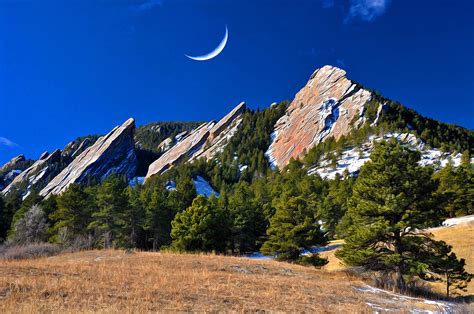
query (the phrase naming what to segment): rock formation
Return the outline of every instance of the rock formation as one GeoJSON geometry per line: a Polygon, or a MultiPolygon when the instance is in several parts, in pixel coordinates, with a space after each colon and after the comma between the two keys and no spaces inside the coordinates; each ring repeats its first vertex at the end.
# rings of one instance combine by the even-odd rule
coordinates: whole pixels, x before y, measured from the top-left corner
{"type": "Polygon", "coordinates": [[[106,135],[99,138],[94,144],[90,146],[81,153],[65,168],[55,177],[41,190],[40,195],[44,196],[48,196],[52,194],[59,194],[65,191],[70,184],[75,183],[84,183],[90,178],[101,180],[114,173],[122,174],[130,178],[134,176],[137,166],[137,161],[134,144],[133,133],[135,126],[134,119],[130,118],[120,126],[118,126],[106,135]]]}
{"type": "Polygon", "coordinates": [[[170,148],[159,158],[149,166],[148,172],[146,178],[162,173],[185,159],[193,160],[197,158],[204,158],[209,159],[213,157],[224,148],[226,142],[237,130],[242,120],[240,115],[245,111],[246,107],[245,103],[241,103],[218,122],[212,121],[201,125],[190,133],[175,145],[170,148]]]}
{"type": "Polygon", "coordinates": [[[61,156],[61,150],[58,149],[52,153],[44,152],[36,162],[35,162],[28,168],[19,174],[7,187],[3,189],[2,194],[6,195],[15,189],[19,189],[22,193],[24,199],[27,197],[33,188],[37,188],[49,177],[57,173],[57,166],[59,163],[61,156]]]}
{"type": "Polygon", "coordinates": [[[0,191],[2,190],[12,182],[16,176],[17,176],[23,171],[31,165],[31,161],[27,161],[24,155],[20,155],[13,158],[8,162],[1,167],[0,168],[0,191]]]}
{"type": "Polygon", "coordinates": [[[330,66],[325,66],[315,71],[304,88],[299,91],[283,116],[277,122],[275,126],[271,144],[266,154],[274,166],[283,167],[289,162],[290,158],[298,158],[307,150],[330,137],[337,139],[349,133],[353,128],[361,125],[364,121],[363,114],[366,104],[371,98],[371,93],[346,78],[346,71],[330,66]]]}

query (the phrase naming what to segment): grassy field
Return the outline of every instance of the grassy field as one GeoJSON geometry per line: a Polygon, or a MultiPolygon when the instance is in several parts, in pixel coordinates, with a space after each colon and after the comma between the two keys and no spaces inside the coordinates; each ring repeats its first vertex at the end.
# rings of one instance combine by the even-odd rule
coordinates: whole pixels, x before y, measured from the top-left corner
{"type": "MultiPolygon", "coordinates": [[[[433,234],[435,239],[444,241],[451,245],[458,258],[464,258],[466,261],[466,271],[474,274],[474,221],[455,225],[448,227],[443,227],[433,228],[428,231],[433,234]]],[[[347,269],[339,259],[335,255],[336,249],[320,253],[324,257],[328,258],[329,263],[323,267],[324,270],[331,271],[342,271],[347,269]]],[[[445,293],[445,287],[443,283],[431,283],[428,285],[432,287],[433,291],[443,294],[445,293]]],[[[471,282],[468,287],[466,292],[461,292],[461,295],[474,295],[474,282],[471,282]]],[[[330,246],[343,244],[342,240],[330,242],[330,246]]]]}
{"type": "MultiPolygon", "coordinates": [[[[430,230],[435,239],[444,241],[451,245],[458,258],[464,258],[466,261],[466,265],[465,269],[470,273],[474,274],[474,220],[468,223],[464,223],[448,227],[444,227],[434,228],[430,230]]],[[[474,295],[474,282],[471,282],[468,287],[466,293],[461,293],[464,295],[474,295]]],[[[445,286],[437,284],[433,287],[439,292],[444,292],[445,286]]]]}
{"type": "Polygon", "coordinates": [[[123,251],[89,251],[31,260],[0,261],[0,312],[17,313],[44,312],[95,312],[198,311],[295,311],[345,313],[354,312],[363,313],[372,312],[376,309],[388,309],[404,313],[415,308],[421,310],[440,310],[449,305],[400,296],[372,288],[359,279],[345,272],[331,272],[269,260],[255,260],[244,258],[202,255],[140,252],[128,254],[123,251]]]}

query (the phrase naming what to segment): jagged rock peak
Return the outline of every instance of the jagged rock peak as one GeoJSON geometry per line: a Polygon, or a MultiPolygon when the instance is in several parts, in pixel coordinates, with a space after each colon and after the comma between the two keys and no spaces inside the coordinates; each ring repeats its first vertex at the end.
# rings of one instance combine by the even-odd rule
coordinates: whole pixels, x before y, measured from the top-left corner
{"type": "Polygon", "coordinates": [[[0,173],[7,169],[10,169],[15,168],[15,165],[26,160],[25,156],[22,154],[19,155],[15,157],[14,157],[0,168],[0,173]]]}
{"type": "Polygon", "coordinates": [[[173,146],[149,166],[146,178],[162,173],[187,158],[191,160],[198,158],[204,158],[209,159],[214,157],[216,153],[220,152],[224,148],[227,141],[237,130],[242,121],[241,116],[246,109],[246,105],[243,101],[235,107],[225,116],[217,122],[213,121],[202,124],[173,146]]]}
{"type": "Polygon", "coordinates": [[[135,122],[133,118],[130,118],[121,125],[116,127],[109,133],[101,137],[92,145],[87,148],[80,154],[65,168],[55,177],[51,180],[45,188],[41,190],[40,195],[44,196],[48,196],[52,194],[59,194],[65,191],[70,184],[75,183],[84,183],[90,176],[101,180],[114,173],[122,174],[130,178],[134,176],[137,166],[137,158],[135,152],[133,137],[133,131],[135,127],[135,122]]]}
{"type": "Polygon", "coordinates": [[[54,170],[49,167],[60,160],[61,150],[57,149],[51,154],[47,153],[43,153],[40,158],[35,162],[28,168],[16,176],[13,180],[7,187],[3,189],[2,194],[6,195],[13,190],[17,186],[21,186],[23,182],[28,185],[28,186],[24,192],[24,195],[28,195],[31,188],[36,186],[42,180],[46,178],[51,173],[49,172],[54,170]]]}
{"type": "Polygon", "coordinates": [[[327,65],[316,70],[311,76],[307,84],[296,95],[294,99],[288,107],[285,114],[278,120],[274,128],[271,144],[266,154],[274,166],[282,167],[286,165],[291,158],[299,158],[307,150],[330,137],[337,139],[363,124],[364,120],[363,115],[367,103],[371,98],[371,93],[346,78],[346,72],[336,67],[327,65]]]}

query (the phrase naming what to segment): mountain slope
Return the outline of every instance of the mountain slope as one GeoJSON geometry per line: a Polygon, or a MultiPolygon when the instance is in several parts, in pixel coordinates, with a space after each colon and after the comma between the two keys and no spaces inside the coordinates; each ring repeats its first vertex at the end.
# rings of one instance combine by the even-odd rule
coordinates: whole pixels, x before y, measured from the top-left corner
{"type": "Polygon", "coordinates": [[[115,173],[124,175],[131,179],[135,174],[137,163],[133,138],[133,133],[135,126],[134,119],[130,118],[121,125],[116,127],[106,135],[101,137],[91,146],[86,149],[79,155],[63,170],[42,189],[40,193],[41,196],[47,196],[51,194],[59,194],[65,191],[70,184],[75,183],[86,183],[90,179],[94,179],[100,181],[111,174],[115,173]]]}
{"type": "Polygon", "coordinates": [[[288,164],[291,158],[303,159],[311,174],[318,172],[322,177],[333,178],[336,173],[342,174],[346,169],[351,173],[356,173],[362,164],[367,161],[372,150],[374,142],[394,138],[411,147],[422,152],[423,159],[422,164],[443,167],[450,161],[458,166],[463,150],[474,153],[474,132],[458,126],[439,122],[422,116],[413,110],[383,97],[349,80],[344,70],[329,65],[316,70],[305,87],[299,91],[285,113],[275,125],[271,144],[266,154],[273,165],[281,168],[288,164]]]}

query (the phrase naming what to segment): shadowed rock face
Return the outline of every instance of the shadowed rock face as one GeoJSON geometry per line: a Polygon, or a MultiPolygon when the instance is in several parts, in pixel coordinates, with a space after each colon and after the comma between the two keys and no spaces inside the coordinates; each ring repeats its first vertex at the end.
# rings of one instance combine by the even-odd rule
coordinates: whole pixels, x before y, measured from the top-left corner
{"type": "Polygon", "coordinates": [[[276,123],[272,137],[272,142],[266,154],[274,166],[282,167],[286,165],[291,158],[299,158],[307,150],[328,138],[333,136],[337,141],[341,136],[349,134],[352,129],[360,126],[364,121],[363,114],[366,103],[371,99],[371,93],[346,78],[346,72],[338,68],[330,66],[324,66],[314,72],[306,86],[299,91],[285,113],[276,123]]]}
{"type": "Polygon", "coordinates": [[[108,176],[115,173],[125,175],[128,179],[134,176],[137,166],[137,160],[134,147],[133,132],[135,125],[134,120],[131,118],[120,126],[116,127],[106,135],[101,137],[91,146],[86,149],[81,153],[65,168],[55,177],[51,180],[45,188],[41,190],[40,195],[44,196],[48,196],[52,194],[59,194],[65,191],[70,184],[75,183],[84,183],[90,178],[102,180],[108,176]]]}
{"type": "Polygon", "coordinates": [[[245,103],[241,103],[218,122],[212,121],[201,125],[189,134],[149,166],[148,172],[146,178],[162,173],[187,158],[190,160],[201,158],[211,159],[224,148],[227,141],[237,130],[242,120],[241,114],[245,111],[246,107],[245,103]]]}

